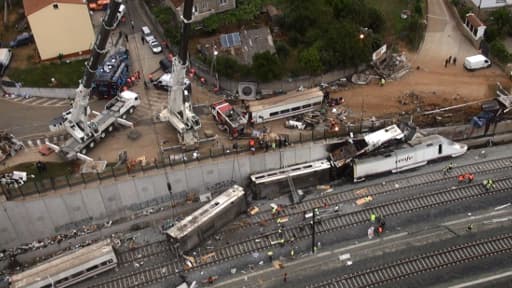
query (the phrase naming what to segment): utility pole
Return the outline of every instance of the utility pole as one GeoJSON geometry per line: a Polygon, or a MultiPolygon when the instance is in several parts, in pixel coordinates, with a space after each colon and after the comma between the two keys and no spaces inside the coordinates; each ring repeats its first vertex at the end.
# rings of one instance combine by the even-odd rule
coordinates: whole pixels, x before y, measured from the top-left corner
{"type": "Polygon", "coordinates": [[[311,247],[313,255],[315,252],[315,246],[316,248],[315,239],[315,221],[316,215],[315,210],[317,209],[313,209],[312,224],[312,247],[311,247]]]}

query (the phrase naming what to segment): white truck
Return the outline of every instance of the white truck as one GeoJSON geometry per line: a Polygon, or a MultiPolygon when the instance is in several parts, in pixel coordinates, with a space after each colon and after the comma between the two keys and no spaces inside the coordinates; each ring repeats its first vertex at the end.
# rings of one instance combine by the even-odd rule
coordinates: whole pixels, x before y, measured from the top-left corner
{"type": "Polygon", "coordinates": [[[94,160],[85,155],[89,149],[94,148],[97,142],[101,141],[106,135],[114,129],[114,125],[119,124],[126,126],[133,127],[132,123],[124,120],[128,114],[133,113],[136,106],[140,104],[140,100],[138,95],[131,91],[124,91],[107,103],[104,110],[100,113],[92,111],[89,107],[89,99],[93,81],[100,63],[102,63],[108,51],[106,45],[111,32],[115,27],[115,22],[122,0],[114,0],[110,2],[107,16],[103,18],[103,23],[98,33],[93,47],[91,56],[85,66],[83,77],[76,92],[73,102],[73,107],[56,118],[50,126],[50,130],[63,126],[67,133],[71,136],[62,147],[56,145],[51,143],[45,143],[50,147],[68,160],[80,159],[86,161],[94,160]]]}
{"type": "Polygon", "coordinates": [[[469,56],[471,57],[466,57],[463,65],[466,70],[471,71],[490,67],[492,63],[491,62],[488,58],[484,56],[479,54],[480,55],[469,56]]]}
{"type": "Polygon", "coordinates": [[[3,76],[11,60],[12,56],[12,50],[9,48],[0,48],[0,76],[3,76]]]}
{"type": "Polygon", "coordinates": [[[98,142],[108,134],[113,131],[115,125],[119,124],[132,127],[132,123],[125,120],[128,114],[132,114],[140,103],[140,99],[137,93],[128,90],[122,92],[117,96],[109,101],[105,106],[105,109],[100,113],[93,111],[91,112],[96,116],[88,122],[90,130],[90,134],[84,134],[82,127],[68,123],[71,110],[67,111],[60,117],[63,121],[59,127],[57,122],[50,125],[51,130],[60,129],[65,128],[69,134],[73,136],[66,141],[65,144],[60,147],[50,144],[51,148],[60,152],[65,155],[67,159],[83,158],[87,151],[95,147],[96,142],[98,142]]]}

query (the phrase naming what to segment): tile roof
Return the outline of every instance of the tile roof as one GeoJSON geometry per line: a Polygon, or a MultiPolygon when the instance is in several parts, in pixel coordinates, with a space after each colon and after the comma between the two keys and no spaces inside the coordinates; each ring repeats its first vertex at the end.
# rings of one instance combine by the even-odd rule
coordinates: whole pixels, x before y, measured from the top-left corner
{"type": "Polygon", "coordinates": [[[184,2],[184,0],[171,0],[171,1],[175,8],[179,8],[184,2]]]}
{"type": "Polygon", "coordinates": [[[467,19],[471,24],[474,27],[486,26],[481,22],[481,20],[475,15],[476,14],[470,13],[466,15],[467,19]]]}
{"type": "Polygon", "coordinates": [[[79,4],[86,5],[86,1],[84,0],[23,0],[23,4],[25,12],[25,15],[28,16],[54,3],[60,3],[79,4]]]}

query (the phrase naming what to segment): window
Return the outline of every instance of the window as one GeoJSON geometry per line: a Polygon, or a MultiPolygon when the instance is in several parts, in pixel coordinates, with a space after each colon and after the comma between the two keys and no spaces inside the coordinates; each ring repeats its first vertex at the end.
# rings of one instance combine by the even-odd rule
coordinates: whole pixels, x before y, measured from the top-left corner
{"type": "Polygon", "coordinates": [[[285,114],[289,112],[291,110],[287,109],[283,109],[285,110],[281,110],[280,113],[281,114],[285,114]]]}
{"type": "Polygon", "coordinates": [[[219,0],[219,5],[226,5],[227,4],[227,0],[219,0]]]}
{"type": "Polygon", "coordinates": [[[313,106],[320,106],[321,104],[321,102],[317,102],[313,103],[313,106]]]}
{"type": "Polygon", "coordinates": [[[279,114],[279,112],[275,111],[277,112],[272,112],[268,115],[271,117],[275,116],[279,114]]]}
{"type": "Polygon", "coordinates": [[[290,110],[294,111],[297,111],[301,109],[301,107],[299,106],[295,107],[294,107],[290,110]]]}
{"type": "Polygon", "coordinates": [[[305,104],[307,105],[303,105],[302,108],[305,108],[303,109],[311,107],[311,104],[305,104]]]}
{"type": "Polygon", "coordinates": [[[54,3],[53,6],[54,9],[59,9],[59,7],[57,3],[54,3]]]}
{"type": "Polygon", "coordinates": [[[206,10],[208,7],[208,2],[207,0],[203,0],[201,3],[201,9],[206,10]]]}
{"type": "Polygon", "coordinates": [[[440,156],[443,152],[442,151],[442,144],[439,144],[438,147],[438,153],[440,156]]]}

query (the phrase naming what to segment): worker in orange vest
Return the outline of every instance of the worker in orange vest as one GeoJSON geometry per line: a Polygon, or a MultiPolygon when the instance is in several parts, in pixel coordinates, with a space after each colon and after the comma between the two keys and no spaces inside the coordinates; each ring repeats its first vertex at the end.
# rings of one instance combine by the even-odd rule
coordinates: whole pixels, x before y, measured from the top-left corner
{"type": "Polygon", "coordinates": [[[462,174],[458,176],[458,180],[459,184],[465,182],[465,175],[462,175],[462,174]]]}
{"type": "Polygon", "coordinates": [[[249,141],[250,150],[251,150],[254,155],[255,152],[255,141],[252,137],[249,141]]]}
{"type": "Polygon", "coordinates": [[[474,179],[474,174],[470,173],[467,173],[468,184],[469,183],[471,183],[474,179]]]}

